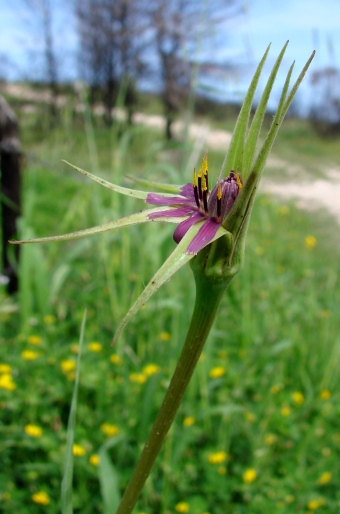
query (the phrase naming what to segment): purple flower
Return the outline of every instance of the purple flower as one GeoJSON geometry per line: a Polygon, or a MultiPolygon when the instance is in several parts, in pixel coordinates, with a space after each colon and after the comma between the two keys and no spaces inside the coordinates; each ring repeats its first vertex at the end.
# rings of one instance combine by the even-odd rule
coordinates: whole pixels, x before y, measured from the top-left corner
{"type": "Polygon", "coordinates": [[[241,177],[232,170],[227,178],[218,181],[210,193],[209,191],[208,176],[208,159],[205,154],[197,176],[194,170],[193,183],[188,183],[180,188],[180,195],[172,196],[165,196],[153,193],[149,193],[146,199],[146,203],[154,205],[168,205],[172,207],[171,209],[148,214],[148,219],[156,219],[160,220],[167,217],[181,217],[188,216],[185,220],[180,222],[174,232],[173,237],[176,243],[180,242],[192,225],[202,223],[198,232],[191,241],[186,252],[188,254],[196,254],[204,247],[212,241],[218,229],[222,224],[232,207],[243,184],[241,177]]]}

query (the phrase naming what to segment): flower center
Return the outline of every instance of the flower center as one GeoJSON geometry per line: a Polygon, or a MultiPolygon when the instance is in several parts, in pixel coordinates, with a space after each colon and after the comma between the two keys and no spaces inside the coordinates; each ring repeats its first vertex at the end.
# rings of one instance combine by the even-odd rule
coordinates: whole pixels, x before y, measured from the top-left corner
{"type": "Polygon", "coordinates": [[[215,218],[216,222],[220,223],[224,217],[231,209],[237,197],[239,191],[242,187],[243,183],[240,175],[231,170],[227,178],[218,181],[210,193],[208,186],[208,159],[206,154],[204,157],[198,173],[197,175],[194,169],[193,182],[194,196],[198,210],[207,217],[215,218]]]}

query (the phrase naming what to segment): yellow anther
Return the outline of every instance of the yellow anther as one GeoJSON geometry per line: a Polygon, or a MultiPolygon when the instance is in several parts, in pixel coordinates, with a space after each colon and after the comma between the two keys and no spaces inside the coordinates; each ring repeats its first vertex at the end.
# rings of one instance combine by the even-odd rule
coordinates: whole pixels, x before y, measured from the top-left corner
{"type": "Polygon", "coordinates": [[[200,172],[205,175],[207,175],[208,171],[208,156],[209,155],[205,154],[202,161],[200,168],[200,172]]]}
{"type": "Polygon", "coordinates": [[[193,186],[196,187],[197,187],[197,178],[196,171],[194,168],[193,181],[193,186]]]}
{"type": "Polygon", "coordinates": [[[218,184],[217,199],[220,200],[221,200],[222,196],[222,189],[221,184],[218,184]]]}
{"type": "Polygon", "coordinates": [[[207,191],[208,187],[207,189],[207,184],[205,175],[203,175],[202,178],[202,191],[207,191]]]}
{"type": "Polygon", "coordinates": [[[235,175],[236,179],[239,189],[240,189],[244,186],[243,185],[241,181],[240,176],[238,173],[235,175]]]}

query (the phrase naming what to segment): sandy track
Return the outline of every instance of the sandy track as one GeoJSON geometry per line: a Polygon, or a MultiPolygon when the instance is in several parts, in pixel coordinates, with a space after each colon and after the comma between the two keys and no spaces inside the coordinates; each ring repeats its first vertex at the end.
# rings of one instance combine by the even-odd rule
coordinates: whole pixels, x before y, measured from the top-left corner
{"type": "MultiPolygon", "coordinates": [[[[305,180],[281,183],[264,177],[261,184],[261,191],[277,196],[287,201],[295,199],[299,207],[311,211],[321,208],[326,209],[340,224],[340,167],[334,167],[326,173],[327,179],[305,180]]],[[[212,129],[207,125],[192,123],[189,130],[189,137],[197,143],[199,147],[208,149],[223,150],[227,149],[231,139],[231,133],[226,131],[212,129]]],[[[46,102],[52,101],[49,92],[37,91],[29,87],[18,84],[5,84],[2,89],[9,94],[33,102],[41,101],[46,102]]],[[[161,115],[149,115],[137,112],[134,116],[134,123],[142,124],[158,130],[164,131],[165,121],[161,115]]],[[[278,158],[273,153],[269,160],[270,166],[287,170],[291,168],[290,163],[278,158]]],[[[175,135],[180,136],[185,129],[183,121],[176,121],[173,126],[175,135]]],[[[59,97],[59,105],[61,106],[66,102],[66,98],[59,97]]],[[[307,170],[302,169],[302,176],[306,176],[307,170]]],[[[116,112],[118,117],[122,118],[122,112],[116,112]]],[[[295,177],[300,175],[295,173],[295,177]]]]}

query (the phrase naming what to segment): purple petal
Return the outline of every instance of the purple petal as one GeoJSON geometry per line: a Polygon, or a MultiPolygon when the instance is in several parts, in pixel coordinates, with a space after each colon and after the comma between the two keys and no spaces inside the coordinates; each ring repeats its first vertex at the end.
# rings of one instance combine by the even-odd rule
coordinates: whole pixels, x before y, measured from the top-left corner
{"type": "Polygon", "coordinates": [[[184,196],[177,196],[167,197],[154,193],[149,193],[146,199],[146,203],[154,205],[187,205],[192,203],[191,199],[184,196]]]}
{"type": "Polygon", "coordinates": [[[193,213],[193,209],[190,207],[179,207],[181,208],[177,208],[169,210],[151,213],[148,216],[149,219],[155,219],[165,217],[180,217],[191,214],[193,213]]]}
{"type": "Polygon", "coordinates": [[[187,219],[181,222],[176,228],[173,235],[173,238],[176,243],[179,243],[184,236],[193,224],[197,223],[198,221],[202,220],[203,216],[200,212],[196,212],[193,214],[187,219]]]}
{"type": "Polygon", "coordinates": [[[193,184],[189,183],[187,183],[180,188],[180,194],[189,199],[195,203],[195,198],[193,184]]]}
{"type": "Polygon", "coordinates": [[[203,248],[212,241],[215,235],[221,224],[210,218],[208,218],[199,230],[195,237],[191,241],[187,249],[187,254],[192,254],[190,253],[196,254],[203,248]]]}

